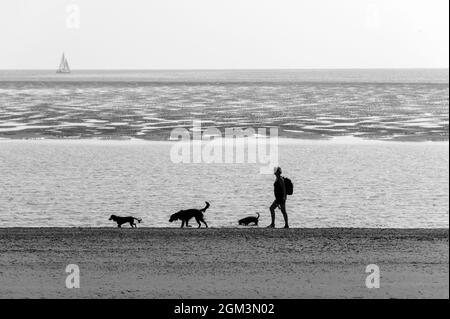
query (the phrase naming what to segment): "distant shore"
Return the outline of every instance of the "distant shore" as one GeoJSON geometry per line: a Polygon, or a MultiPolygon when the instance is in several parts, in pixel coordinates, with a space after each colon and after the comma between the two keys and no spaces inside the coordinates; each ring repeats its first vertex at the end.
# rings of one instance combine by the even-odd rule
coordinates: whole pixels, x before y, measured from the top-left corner
{"type": "Polygon", "coordinates": [[[185,229],[149,228],[127,229],[105,228],[0,228],[0,298],[449,298],[449,229],[379,229],[331,228],[275,230],[261,228],[185,229]],[[80,269],[80,289],[66,289],[65,284],[66,275],[65,269],[68,264],[77,264],[80,269]],[[380,288],[368,289],[364,283],[368,275],[365,271],[368,264],[376,264],[380,270],[380,288]]]}

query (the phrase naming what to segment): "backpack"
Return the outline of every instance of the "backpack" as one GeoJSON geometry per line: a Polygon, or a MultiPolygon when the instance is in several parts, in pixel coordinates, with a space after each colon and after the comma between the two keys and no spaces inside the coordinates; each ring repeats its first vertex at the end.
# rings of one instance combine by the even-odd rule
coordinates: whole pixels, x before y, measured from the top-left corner
{"type": "Polygon", "coordinates": [[[292,181],[288,178],[287,177],[283,177],[285,185],[287,195],[292,195],[293,193],[293,185],[292,181]]]}

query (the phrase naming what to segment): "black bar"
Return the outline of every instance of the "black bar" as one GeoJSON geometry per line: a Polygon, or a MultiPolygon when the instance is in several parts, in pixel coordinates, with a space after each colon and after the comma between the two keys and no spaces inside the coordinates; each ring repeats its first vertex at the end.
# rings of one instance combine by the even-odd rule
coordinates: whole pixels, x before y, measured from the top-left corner
{"type": "Polygon", "coordinates": [[[47,316],[61,318],[68,314],[82,318],[96,312],[104,317],[111,315],[131,318],[215,318],[320,318],[325,316],[329,318],[336,318],[341,316],[358,318],[373,317],[383,318],[394,311],[400,311],[403,317],[409,315],[429,317],[430,314],[442,310],[448,312],[449,300],[299,300],[276,299],[272,300],[256,299],[214,299],[210,300],[200,299],[176,300],[171,299],[151,300],[46,300],[0,300],[0,305],[2,312],[11,311],[17,316],[24,312],[30,311],[34,314],[43,313],[47,316]]]}

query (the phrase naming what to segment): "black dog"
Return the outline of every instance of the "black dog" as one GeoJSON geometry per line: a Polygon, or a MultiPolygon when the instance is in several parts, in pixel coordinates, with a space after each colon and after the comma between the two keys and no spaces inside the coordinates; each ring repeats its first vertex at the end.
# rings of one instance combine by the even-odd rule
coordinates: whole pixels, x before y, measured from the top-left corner
{"type": "Polygon", "coordinates": [[[129,223],[132,228],[136,228],[137,227],[135,223],[134,224],[134,220],[137,220],[139,224],[142,220],[143,219],[136,218],[131,216],[127,217],[122,217],[114,215],[111,215],[109,219],[110,220],[112,220],[116,222],[118,227],[121,228],[122,224],[129,223]]]}
{"type": "Polygon", "coordinates": [[[253,216],[246,217],[238,221],[239,225],[242,225],[247,226],[251,223],[254,223],[255,226],[258,226],[259,219],[260,215],[261,214],[257,213],[258,216],[257,217],[253,216]]]}
{"type": "Polygon", "coordinates": [[[204,215],[203,214],[210,206],[209,202],[205,202],[206,206],[202,209],[196,209],[182,210],[170,216],[169,222],[174,222],[172,221],[181,220],[182,222],[181,227],[182,229],[186,223],[186,227],[189,227],[188,223],[190,219],[194,217],[196,220],[198,224],[198,228],[202,227],[201,226],[201,222],[205,224],[206,228],[208,228],[208,226],[204,219],[204,215]]]}

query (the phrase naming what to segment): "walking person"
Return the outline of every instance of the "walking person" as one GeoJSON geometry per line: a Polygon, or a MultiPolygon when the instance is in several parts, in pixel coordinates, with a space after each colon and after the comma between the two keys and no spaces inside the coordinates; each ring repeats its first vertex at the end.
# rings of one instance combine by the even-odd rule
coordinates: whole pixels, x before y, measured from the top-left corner
{"type": "Polygon", "coordinates": [[[268,228],[275,228],[275,210],[278,206],[282,213],[284,218],[285,224],[284,228],[289,228],[288,220],[288,216],[286,210],[286,202],[287,194],[285,182],[284,178],[281,176],[282,172],[281,167],[275,167],[274,172],[276,179],[274,183],[274,191],[275,199],[270,207],[271,219],[272,221],[268,228]]]}

